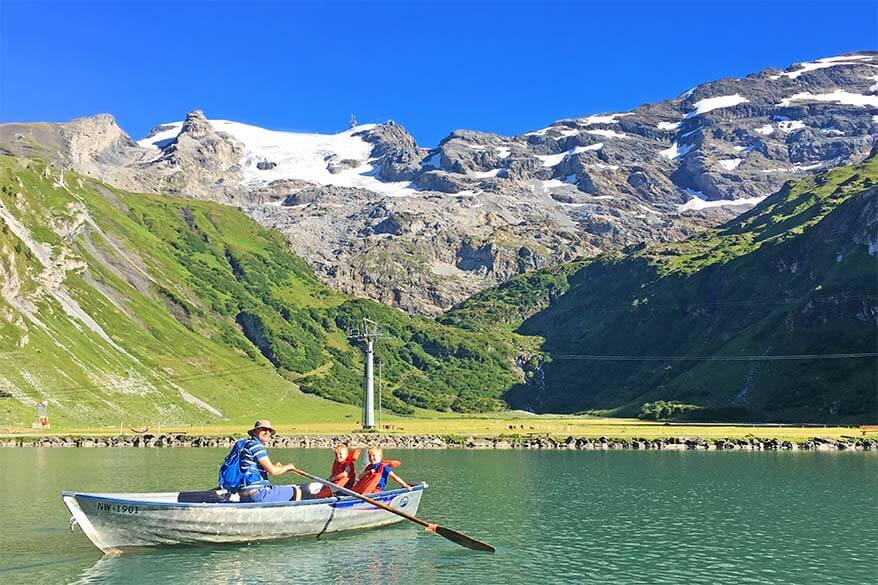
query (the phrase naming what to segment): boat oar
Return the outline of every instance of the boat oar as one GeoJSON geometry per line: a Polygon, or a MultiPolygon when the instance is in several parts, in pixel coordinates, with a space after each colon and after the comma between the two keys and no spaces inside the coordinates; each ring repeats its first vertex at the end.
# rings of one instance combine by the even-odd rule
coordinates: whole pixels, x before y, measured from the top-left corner
{"type": "Polygon", "coordinates": [[[495,553],[495,548],[486,543],[444,526],[434,525],[415,516],[393,508],[385,504],[319,477],[299,469],[295,469],[294,472],[305,477],[321,483],[343,494],[359,499],[377,507],[402,517],[426,527],[435,526],[435,532],[447,539],[457,544],[473,550],[495,553]]]}

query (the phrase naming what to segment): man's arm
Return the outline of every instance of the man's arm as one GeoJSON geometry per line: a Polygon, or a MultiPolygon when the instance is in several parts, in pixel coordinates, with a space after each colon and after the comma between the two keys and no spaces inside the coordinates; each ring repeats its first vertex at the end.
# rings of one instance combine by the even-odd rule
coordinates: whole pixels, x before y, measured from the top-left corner
{"type": "Polygon", "coordinates": [[[289,471],[292,471],[296,469],[293,464],[287,464],[273,463],[267,455],[266,456],[258,459],[258,463],[264,468],[269,475],[274,476],[280,475],[289,471]]]}

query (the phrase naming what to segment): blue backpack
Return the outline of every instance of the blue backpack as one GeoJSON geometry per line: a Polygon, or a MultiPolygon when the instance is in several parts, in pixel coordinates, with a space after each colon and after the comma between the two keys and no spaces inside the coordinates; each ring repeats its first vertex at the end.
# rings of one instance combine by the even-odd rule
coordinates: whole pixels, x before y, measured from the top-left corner
{"type": "Polygon", "coordinates": [[[237,492],[244,482],[244,475],[240,466],[241,454],[249,440],[250,439],[240,439],[234,445],[226,457],[219,471],[218,482],[221,487],[230,492],[237,492]]]}

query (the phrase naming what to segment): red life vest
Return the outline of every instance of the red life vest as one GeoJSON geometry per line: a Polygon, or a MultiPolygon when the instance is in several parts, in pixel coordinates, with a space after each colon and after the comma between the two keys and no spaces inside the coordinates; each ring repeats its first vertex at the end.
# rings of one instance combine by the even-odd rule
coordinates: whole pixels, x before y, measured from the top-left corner
{"type": "MultiPolygon", "coordinates": [[[[360,448],[350,452],[345,460],[341,462],[334,458],[333,462],[330,477],[331,478],[344,472],[347,472],[347,478],[343,484],[337,484],[350,490],[356,480],[356,472],[354,463],[359,456],[361,451],[360,448]]],[[[321,497],[332,497],[332,489],[325,485],[318,494],[321,497]]]]}
{"type": "Polygon", "coordinates": [[[350,489],[354,484],[356,480],[356,472],[354,463],[359,456],[361,450],[357,449],[349,453],[346,459],[341,462],[334,460],[333,463],[330,478],[345,472],[347,473],[347,478],[343,484],[338,484],[346,488],[350,489]]]}
{"type": "Polygon", "coordinates": [[[390,460],[384,460],[375,465],[369,464],[364,470],[352,488],[352,490],[365,495],[378,492],[383,490],[387,475],[391,469],[400,465],[400,461],[390,460]]]}

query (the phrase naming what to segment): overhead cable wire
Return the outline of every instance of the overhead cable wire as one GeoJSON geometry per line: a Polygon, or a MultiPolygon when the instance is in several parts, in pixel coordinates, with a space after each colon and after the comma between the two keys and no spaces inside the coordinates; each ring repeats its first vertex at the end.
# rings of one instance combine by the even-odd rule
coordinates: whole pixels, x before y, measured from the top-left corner
{"type": "MultiPolygon", "coordinates": [[[[238,374],[247,373],[252,371],[265,370],[266,366],[254,364],[210,372],[201,372],[194,374],[190,374],[174,376],[157,376],[157,379],[149,379],[144,376],[144,385],[169,385],[173,383],[205,379],[219,378],[238,374]]],[[[84,384],[53,389],[47,392],[50,395],[66,394],[86,390],[116,390],[117,388],[111,384],[94,383],[96,384],[84,384]]]]}
{"type": "Polygon", "coordinates": [[[679,356],[667,355],[663,356],[649,355],[632,356],[628,355],[567,354],[554,354],[548,353],[544,354],[553,360],[620,361],[748,361],[785,361],[831,359],[845,359],[878,358],[878,352],[862,352],[856,353],[808,354],[766,355],[731,356],[722,355],[714,356],[679,356]]]}

